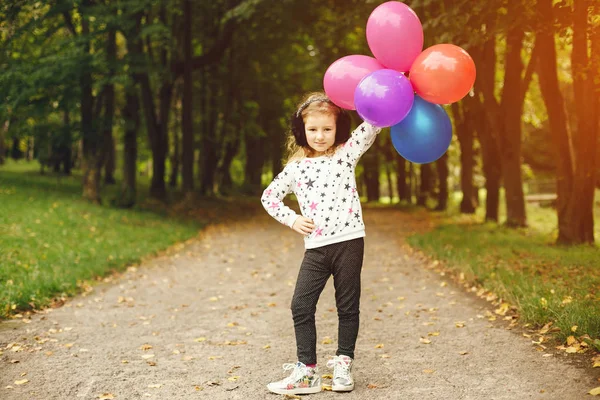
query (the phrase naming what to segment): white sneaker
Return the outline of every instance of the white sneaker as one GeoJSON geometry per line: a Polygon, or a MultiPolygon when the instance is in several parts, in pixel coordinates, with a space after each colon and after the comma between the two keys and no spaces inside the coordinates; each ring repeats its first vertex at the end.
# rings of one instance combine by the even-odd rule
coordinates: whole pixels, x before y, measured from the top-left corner
{"type": "Polygon", "coordinates": [[[282,365],[284,370],[293,370],[290,376],[280,381],[270,383],[266,387],[272,392],[278,394],[289,394],[293,395],[298,394],[309,394],[316,393],[321,391],[321,377],[319,376],[317,368],[311,368],[300,362],[295,364],[287,363],[282,365]]]}
{"type": "Polygon", "coordinates": [[[347,356],[343,355],[335,356],[335,357],[327,362],[327,367],[334,369],[333,375],[332,386],[332,391],[338,391],[336,392],[347,391],[352,391],[354,388],[354,383],[353,378],[351,372],[353,361],[353,359],[347,356]]]}

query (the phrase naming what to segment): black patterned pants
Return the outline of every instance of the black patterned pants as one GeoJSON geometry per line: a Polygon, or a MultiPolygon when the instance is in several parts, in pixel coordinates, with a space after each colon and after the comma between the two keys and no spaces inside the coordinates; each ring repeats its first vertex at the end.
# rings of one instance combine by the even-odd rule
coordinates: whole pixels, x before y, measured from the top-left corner
{"type": "Polygon", "coordinates": [[[316,364],[317,360],[316,351],[316,342],[317,338],[315,322],[316,305],[329,277],[333,274],[334,280],[335,296],[339,323],[338,328],[338,348],[336,355],[344,354],[354,359],[354,350],[359,328],[359,311],[361,287],[361,273],[364,250],[364,238],[358,238],[313,249],[307,249],[301,265],[291,305],[296,337],[298,361],[307,364],[316,364]]]}

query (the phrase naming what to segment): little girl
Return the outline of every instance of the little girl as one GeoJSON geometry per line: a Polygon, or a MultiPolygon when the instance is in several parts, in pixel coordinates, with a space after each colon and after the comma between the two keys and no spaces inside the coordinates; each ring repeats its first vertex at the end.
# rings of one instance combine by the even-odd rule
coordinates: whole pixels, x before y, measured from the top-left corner
{"type": "Polygon", "coordinates": [[[330,276],[334,277],[335,296],[339,322],[338,333],[338,348],[335,357],[326,364],[334,369],[332,391],[351,391],[355,387],[351,372],[359,324],[359,309],[365,230],[355,176],[355,168],[362,154],[373,144],[380,129],[364,122],[350,135],[350,118],[346,111],[335,105],[322,93],[314,93],[309,95],[292,116],[290,143],[291,156],[282,172],[276,176],[263,193],[261,200],[266,211],[278,221],[304,236],[306,250],[300,269],[291,306],[295,331],[298,361],[294,364],[284,364],[284,370],[293,370],[290,376],[280,381],[271,383],[267,386],[270,391],[279,394],[307,394],[321,391],[321,381],[317,368],[315,315],[318,299],[330,276]],[[298,215],[281,201],[291,192],[296,195],[302,215],[298,215]]]}

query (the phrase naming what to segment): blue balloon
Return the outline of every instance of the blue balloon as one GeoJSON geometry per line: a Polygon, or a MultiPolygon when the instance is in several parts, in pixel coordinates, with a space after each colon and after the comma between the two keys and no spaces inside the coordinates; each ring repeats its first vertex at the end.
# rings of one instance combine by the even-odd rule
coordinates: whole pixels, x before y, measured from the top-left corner
{"type": "Polygon", "coordinates": [[[431,163],[441,157],[447,150],[450,144],[452,137],[452,126],[448,115],[442,106],[425,101],[417,95],[415,95],[413,106],[407,116],[399,123],[391,127],[391,137],[393,145],[397,152],[403,157],[409,161],[420,164],[431,163]]]}

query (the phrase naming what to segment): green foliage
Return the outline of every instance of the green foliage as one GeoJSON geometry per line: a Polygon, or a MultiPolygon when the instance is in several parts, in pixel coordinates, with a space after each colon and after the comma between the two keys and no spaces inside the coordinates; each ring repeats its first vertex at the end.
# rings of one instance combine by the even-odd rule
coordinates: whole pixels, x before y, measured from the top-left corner
{"type": "Polygon", "coordinates": [[[37,168],[34,164],[12,163],[0,170],[0,201],[2,208],[0,215],[0,319],[12,313],[12,307],[21,310],[48,305],[56,296],[75,293],[81,289],[83,282],[120,270],[144,257],[195,235],[200,226],[194,222],[169,218],[140,207],[127,211],[92,205],[81,199],[79,177],[40,177],[35,172],[37,168]]]}
{"type": "MultiPolygon", "coordinates": [[[[600,309],[598,301],[600,280],[597,265],[600,254],[598,248],[588,246],[568,247],[551,246],[556,234],[556,216],[554,210],[531,205],[528,210],[530,228],[515,231],[492,223],[481,224],[483,216],[480,208],[476,217],[454,215],[432,232],[412,236],[408,242],[445,263],[457,275],[463,273],[467,282],[483,286],[518,308],[522,321],[541,326],[552,320],[561,330],[559,337],[563,339],[572,334],[571,326],[578,325],[577,335],[589,334],[592,338],[600,338],[600,309]]],[[[600,232],[600,202],[596,207],[597,236],[600,232]]]]}

